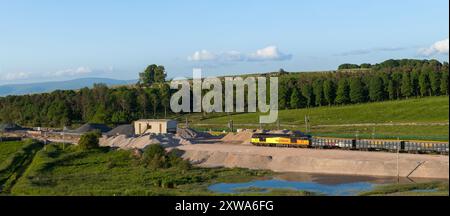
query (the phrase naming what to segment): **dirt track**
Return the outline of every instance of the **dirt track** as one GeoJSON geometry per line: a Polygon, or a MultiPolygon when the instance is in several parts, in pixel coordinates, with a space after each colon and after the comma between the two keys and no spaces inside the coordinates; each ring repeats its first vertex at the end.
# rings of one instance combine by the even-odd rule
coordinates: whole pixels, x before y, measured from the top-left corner
{"type": "MultiPolygon", "coordinates": [[[[386,176],[397,176],[397,154],[393,153],[381,152],[348,151],[342,150],[325,150],[307,149],[287,148],[259,147],[246,144],[229,144],[218,143],[214,144],[199,144],[182,146],[176,147],[186,152],[183,157],[201,166],[210,167],[222,166],[227,167],[239,167],[255,169],[268,169],[280,172],[300,172],[357,175],[386,176]]],[[[422,178],[438,178],[449,179],[449,156],[438,155],[400,154],[399,159],[399,172],[401,177],[407,177],[410,173],[411,178],[417,177],[422,178]],[[418,166],[420,162],[422,165],[418,166]]]]}

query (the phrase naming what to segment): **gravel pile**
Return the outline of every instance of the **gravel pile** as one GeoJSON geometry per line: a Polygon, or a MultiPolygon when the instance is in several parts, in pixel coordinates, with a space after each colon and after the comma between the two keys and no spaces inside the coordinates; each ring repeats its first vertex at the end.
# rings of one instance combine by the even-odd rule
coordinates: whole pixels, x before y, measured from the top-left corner
{"type": "Polygon", "coordinates": [[[130,124],[126,124],[124,125],[120,125],[118,126],[106,133],[107,136],[111,136],[124,135],[128,137],[134,136],[135,135],[134,126],[130,124]]]}
{"type": "Polygon", "coordinates": [[[145,135],[129,137],[125,135],[109,136],[103,136],[100,140],[100,146],[106,146],[115,147],[123,149],[144,149],[147,145],[158,144],[162,145],[165,147],[173,147],[183,145],[189,145],[192,143],[187,140],[172,134],[145,134],[145,135]]]}
{"type": "Polygon", "coordinates": [[[70,132],[81,133],[85,133],[97,130],[101,132],[101,133],[105,133],[111,130],[112,129],[103,124],[94,124],[88,123],[83,125],[77,129],[70,132]]]}
{"type": "Polygon", "coordinates": [[[0,131],[3,132],[14,131],[18,130],[22,130],[25,129],[20,126],[16,124],[12,123],[3,123],[5,124],[0,124],[0,131]]]}
{"type": "Polygon", "coordinates": [[[203,132],[199,132],[193,129],[189,128],[177,128],[177,136],[184,139],[204,138],[208,138],[212,137],[212,135],[208,133],[203,132]]]}
{"type": "Polygon", "coordinates": [[[221,140],[223,143],[234,144],[250,144],[251,138],[253,134],[254,133],[250,130],[246,130],[241,132],[235,133],[229,133],[222,138],[221,140]]]}

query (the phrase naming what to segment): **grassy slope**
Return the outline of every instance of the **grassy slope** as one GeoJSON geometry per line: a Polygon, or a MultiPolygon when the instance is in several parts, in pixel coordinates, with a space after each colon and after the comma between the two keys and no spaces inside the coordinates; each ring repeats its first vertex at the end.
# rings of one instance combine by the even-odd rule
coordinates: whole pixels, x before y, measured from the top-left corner
{"type": "Polygon", "coordinates": [[[270,174],[268,171],[254,171],[243,169],[233,169],[219,168],[215,169],[197,168],[192,168],[188,170],[180,170],[175,168],[152,170],[139,163],[136,159],[132,157],[130,151],[104,149],[85,151],[79,151],[73,145],[64,149],[59,145],[50,145],[36,154],[35,158],[24,174],[14,186],[10,192],[14,195],[213,195],[207,189],[207,185],[215,182],[238,181],[244,181],[270,174]],[[174,187],[167,186],[169,181],[174,187]]]}
{"type": "MultiPolygon", "coordinates": [[[[0,164],[4,164],[3,163],[15,153],[22,148],[25,144],[25,142],[19,141],[9,141],[5,142],[0,142],[0,164]]],[[[1,168],[1,165],[0,166],[1,168]]]]}
{"type": "MultiPolygon", "coordinates": [[[[283,128],[296,129],[304,130],[304,116],[308,114],[313,127],[311,132],[321,134],[340,135],[354,135],[358,130],[360,135],[371,135],[375,128],[375,135],[384,136],[410,136],[410,138],[444,140],[448,140],[448,125],[439,126],[344,126],[341,124],[384,123],[419,123],[423,124],[432,123],[448,123],[449,119],[449,97],[431,97],[427,98],[392,101],[343,106],[321,107],[309,109],[283,110],[279,111],[279,119],[283,128]],[[327,125],[342,125],[333,127],[325,126],[327,125]]],[[[229,119],[232,119],[236,128],[240,127],[254,128],[258,128],[258,113],[246,113],[227,116],[217,114],[208,116],[204,118],[198,114],[189,116],[195,127],[210,128],[225,128],[229,119]]],[[[265,127],[274,128],[275,124],[265,126],[265,127]]]]}
{"type": "Polygon", "coordinates": [[[32,160],[36,152],[42,147],[40,143],[30,140],[26,140],[24,141],[4,142],[0,142],[0,193],[8,192],[17,179],[22,175],[25,169],[32,160]]]}

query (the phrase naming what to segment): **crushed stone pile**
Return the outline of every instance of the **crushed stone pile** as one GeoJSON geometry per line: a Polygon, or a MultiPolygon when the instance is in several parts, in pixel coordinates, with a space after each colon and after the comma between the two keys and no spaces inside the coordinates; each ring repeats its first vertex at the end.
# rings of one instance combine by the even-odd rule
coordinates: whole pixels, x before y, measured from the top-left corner
{"type": "Polygon", "coordinates": [[[22,130],[25,129],[20,126],[16,124],[12,123],[2,123],[4,124],[0,124],[0,130],[1,132],[5,132],[18,130],[22,130]]]}
{"type": "Polygon", "coordinates": [[[304,136],[306,135],[302,132],[297,130],[272,130],[268,131],[264,131],[267,133],[272,134],[284,134],[295,135],[304,136]]]}
{"type": "Polygon", "coordinates": [[[189,145],[192,143],[187,140],[172,134],[146,134],[139,136],[134,136],[130,137],[125,135],[107,136],[103,136],[100,140],[100,145],[105,146],[114,147],[124,149],[144,149],[146,146],[154,144],[159,144],[165,147],[173,147],[181,145],[189,145]]]}
{"type": "Polygon", "coordinates": [[[250,144],[251,138],[253,134],[254,133],[250,130],[246,130],[241,132],[235,133],[229,133],[222,138],[221,140],[223,143],[234,144],[250,144]]]}
{"type": "Polygon", "coordinates": [[[107,125],[101,124],[97,124],[87,123],[83,125],[75,130],[71,131],[67,131],[70,132],[81,133],[85,133],[97,130],[101,132],[101,133],[105,133],[111,130],[107,125]]]}
{"type": "Polygon", "coordinates": [[[177,136],[178,136],[184,139],[204,138],[211,138],[212,136],[211,134],[204,132],[200,132],[190,128],[177,128],[177,136]]]}
{"type": "Polygon", "coordinates": [[[134,136],[135,132],[134,130],[134,126],[130,124],[126,124],[124,125],[120,125],[118,126],[106,133],[107,136],[111,136],[124,135],[128,137],[134,136]]]}
{"type": "Polygon", "coordinates": [[[255,129],[255,133],[265,133],[269,132],[269,130],[263,129],[257,129],[256,131],[255,129]]]}
{"type": "Polygon", "coordinates": [[[270,130],[272,131],[268,131],[267,133],[274,134],[290,134],[293,132],[289,130],[270,130]]]}

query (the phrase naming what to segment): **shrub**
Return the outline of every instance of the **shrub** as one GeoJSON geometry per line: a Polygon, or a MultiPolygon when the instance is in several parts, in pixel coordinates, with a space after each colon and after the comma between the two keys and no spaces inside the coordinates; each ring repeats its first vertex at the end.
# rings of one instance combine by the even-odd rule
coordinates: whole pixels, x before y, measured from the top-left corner
{"type": "Polygon", "coordinates": [[[99,148],[99,141],[100,133],[96,132],[90,132],[86,133],[81,136],[79,141],[78,144],[79,147],[84,150],[93,149],[99,148]]]}
{"type": "Polygon", "coordinates": [[[162,168],[166,168],[166,153],[164,149],[165,148],[160,145],[150,145],[144,149],[142,160],[144,164],[153,169],[162,168]]]}
{"type": "Polygon", "coordinates": [[[146,158],[154,158],[156,156],[158,157],[165,156],[166,153],[164,147],[160,145],[154,144],[156,145],[150,145],[145,148],[143,153],[143,157],[146,158]]]}
{"type": "Polygon", "coordinates": [[[142,157],[142,163],[148,167],[153,169],[164,168],[169,168],[174,167],[184,171],[190,168],[191,166],[189,162],[183,159],[179,156],[181,152],[177,150],[173,150],[168,153],[165,150],[161,145],[151,145],[144,149],[142,157]]]}
{"type": "Polygon", "coordinates": [[[174,149],[168,153],[168,161],[170,165],[170,167],[176,167],[182,170],[186,170],[192,167],[188,160],[184,160],[180,157],[182,152],[181,151],[177,149],[174,149]]]}

